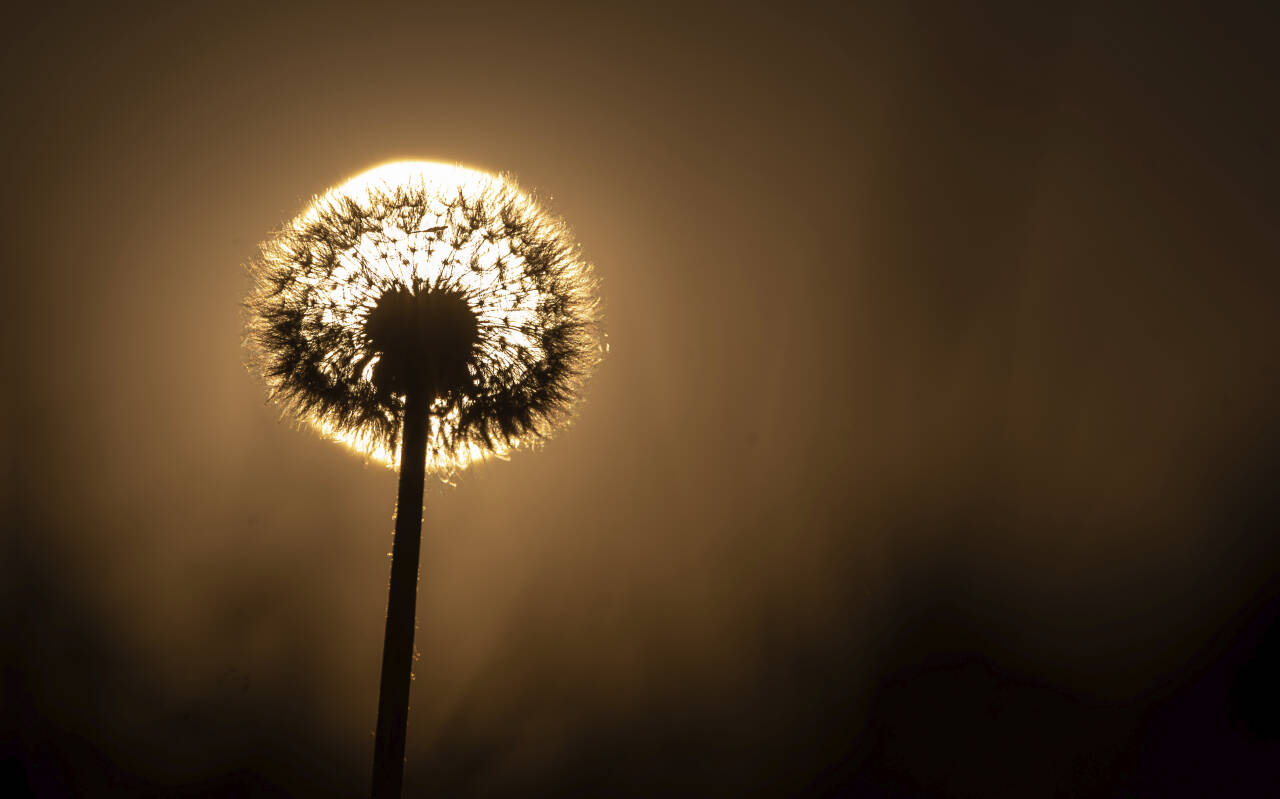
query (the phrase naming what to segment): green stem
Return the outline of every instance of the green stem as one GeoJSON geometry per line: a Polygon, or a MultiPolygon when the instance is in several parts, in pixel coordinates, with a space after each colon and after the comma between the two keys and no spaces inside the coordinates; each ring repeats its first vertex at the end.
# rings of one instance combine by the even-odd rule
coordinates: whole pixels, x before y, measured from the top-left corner
{"type": "Polygon", "coordinates": [[[401,796],[415,626],[415,611],[422,521],[428,424],[427,403],[417,399],[427,392],[410,392],[406,397],[402,427],[400,468],[388,603],[373,765],[372,799],[397,799],[401,796]]]}

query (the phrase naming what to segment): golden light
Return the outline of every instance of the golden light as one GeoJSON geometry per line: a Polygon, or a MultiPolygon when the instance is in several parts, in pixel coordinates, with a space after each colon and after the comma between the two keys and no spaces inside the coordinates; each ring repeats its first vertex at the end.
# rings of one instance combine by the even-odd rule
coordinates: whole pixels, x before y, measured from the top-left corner
{"type": "MultiPolygon", "coordinates": [[[[272,286],[250,305],[298,309],[298,320],[322,330],[339,332],[345,342],[315,360],[313,382],[327,380],[354,393],[373,390],[380,354],[372,353],[363,332],[370,313],[390,287],[443,286],[464,296],[483,333],[468,372],[491,392],[528,393],[522,384],[541,363],[551,360],[546,349],[546,308],[564,307],[568,295],[583,319],[593,316],[586,298],[593,286],[590,271],[560,220],[545,211],[508,178],[457,165],[426,161],[395,161],[357,175],[321,194],[265,248],[259,271],[272,286]],[[556,261],[550,278],[544,263],[530,268],[529,252],[556,261]]],[[[512,449],[545,436],[555,420],[543,414],[521,431],[494,437],[458,434],[476,399],[465,394],[431,404],[427,468],[442,475],[489,457],[505,458],[512,449]]],[[[290,402],[290,377],[263,369],[273,390],[308,426],[366,458],[394,467],[400,460],[398,441],[384,431],[397,423],[397,407],[380,410],[387,424],[351,424],[324,402],[290,402]]],[[[587,365],[567,370],[560,394],[571,395],[587,365]]],[[[583,341],[573,344],[580,360],[583,341]]],[[[555,363],[567,362],[562,353],[556,352],[555,363]]]]}

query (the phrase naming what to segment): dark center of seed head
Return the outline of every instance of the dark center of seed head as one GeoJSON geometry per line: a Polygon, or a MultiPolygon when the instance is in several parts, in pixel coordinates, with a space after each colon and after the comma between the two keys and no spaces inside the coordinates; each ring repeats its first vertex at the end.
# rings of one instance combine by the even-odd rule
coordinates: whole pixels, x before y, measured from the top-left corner
{"type": "Polygon", "coordinates": [[[435,398],[463,391],[473,383],[468,369],[479,335],[477,318],[466,301],[459,293],[424,289],[417,292],[398,287],[383,294],[365,320],[364,329],[370,348],[381,356],[373,371],[372,382],[380,392],[406,394],[417,390],[435,398]]]}

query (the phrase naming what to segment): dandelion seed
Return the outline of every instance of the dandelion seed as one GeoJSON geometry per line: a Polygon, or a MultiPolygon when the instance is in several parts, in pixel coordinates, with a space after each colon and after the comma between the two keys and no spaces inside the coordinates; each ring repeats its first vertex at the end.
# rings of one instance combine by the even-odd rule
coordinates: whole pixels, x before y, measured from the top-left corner
{"type": "Polygon", "coordinates": [[[565,419],[599,353],[595,279],[563,223],[543,210],[509,179],[431,162],[397,162],[369,171],[329,191],[264,245],[251,271],[256,283],[249,300],[249,343],[273,398],[299,419],[366,456],[393,466],[399,462],[399,437],[407,389],[419,383],[431,394],[427,469],[443,475],[486,457],[507,455],[517,444],[541,442],[565,419]]]}

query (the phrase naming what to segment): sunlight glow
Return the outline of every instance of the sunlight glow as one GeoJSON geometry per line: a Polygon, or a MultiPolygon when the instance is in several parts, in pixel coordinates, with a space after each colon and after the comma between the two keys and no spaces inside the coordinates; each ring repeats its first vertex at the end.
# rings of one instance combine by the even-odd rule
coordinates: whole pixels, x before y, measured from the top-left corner
{"type": "MultiPolygon", "coordinates": [[[[525,332],[536,328],[538,308],[545,296],[524,269],[524,261],[504,238],[487,235],[459,236],[465,205],[438,203],[416,224],[407,226],[393,214],[382,220],[381,229],[363,233],[355,246],[336,255],[336,266],[328,275],[305,274],[291,290],[296,296],[306,292],[314,304],[319,296],[320,322],[361,335],[365,319],[387,286],[420,283],[452,285],[464,291],[480,325],[498,333],[477,345],[483,362],[499,366],[507,381],[515,383],[525,371],[529,353],[542,358],[541,346],[525,332]],[[514,358],[517,352],[524,352],[524,361],[514,358]]],[[[518,206],[537,215],[535,202],[508,184],[502,177],[459,166],[427,161],[401,161],[384,164],[345,181],[317,198],[293,223],[296,229],[321,218],[326,210],[354,202],[367,210],[370,190],[392,193],[402,188],[427,189],[432,196],[472,199],[493,194],[514,198],[518,206]]],[[[472,443],[458,450],[445,444],[449,426],[457,423],[461,410],[457,408],[431,417],[428,445],[428,469],[443,471],[466,467],[469,463],[489,457],[505,458],[512,447],[500,442],[486,449],[472,443]]],[[[364,431],[343,430],[313,413],[304,420],[323,435],[368,458],[395,467],[400,455],[364,431]]],[[[328,362],[321,367],[337,381],[353,371],[370,386],[376,359],[352,360],[347,363],[328,362]]]]}

